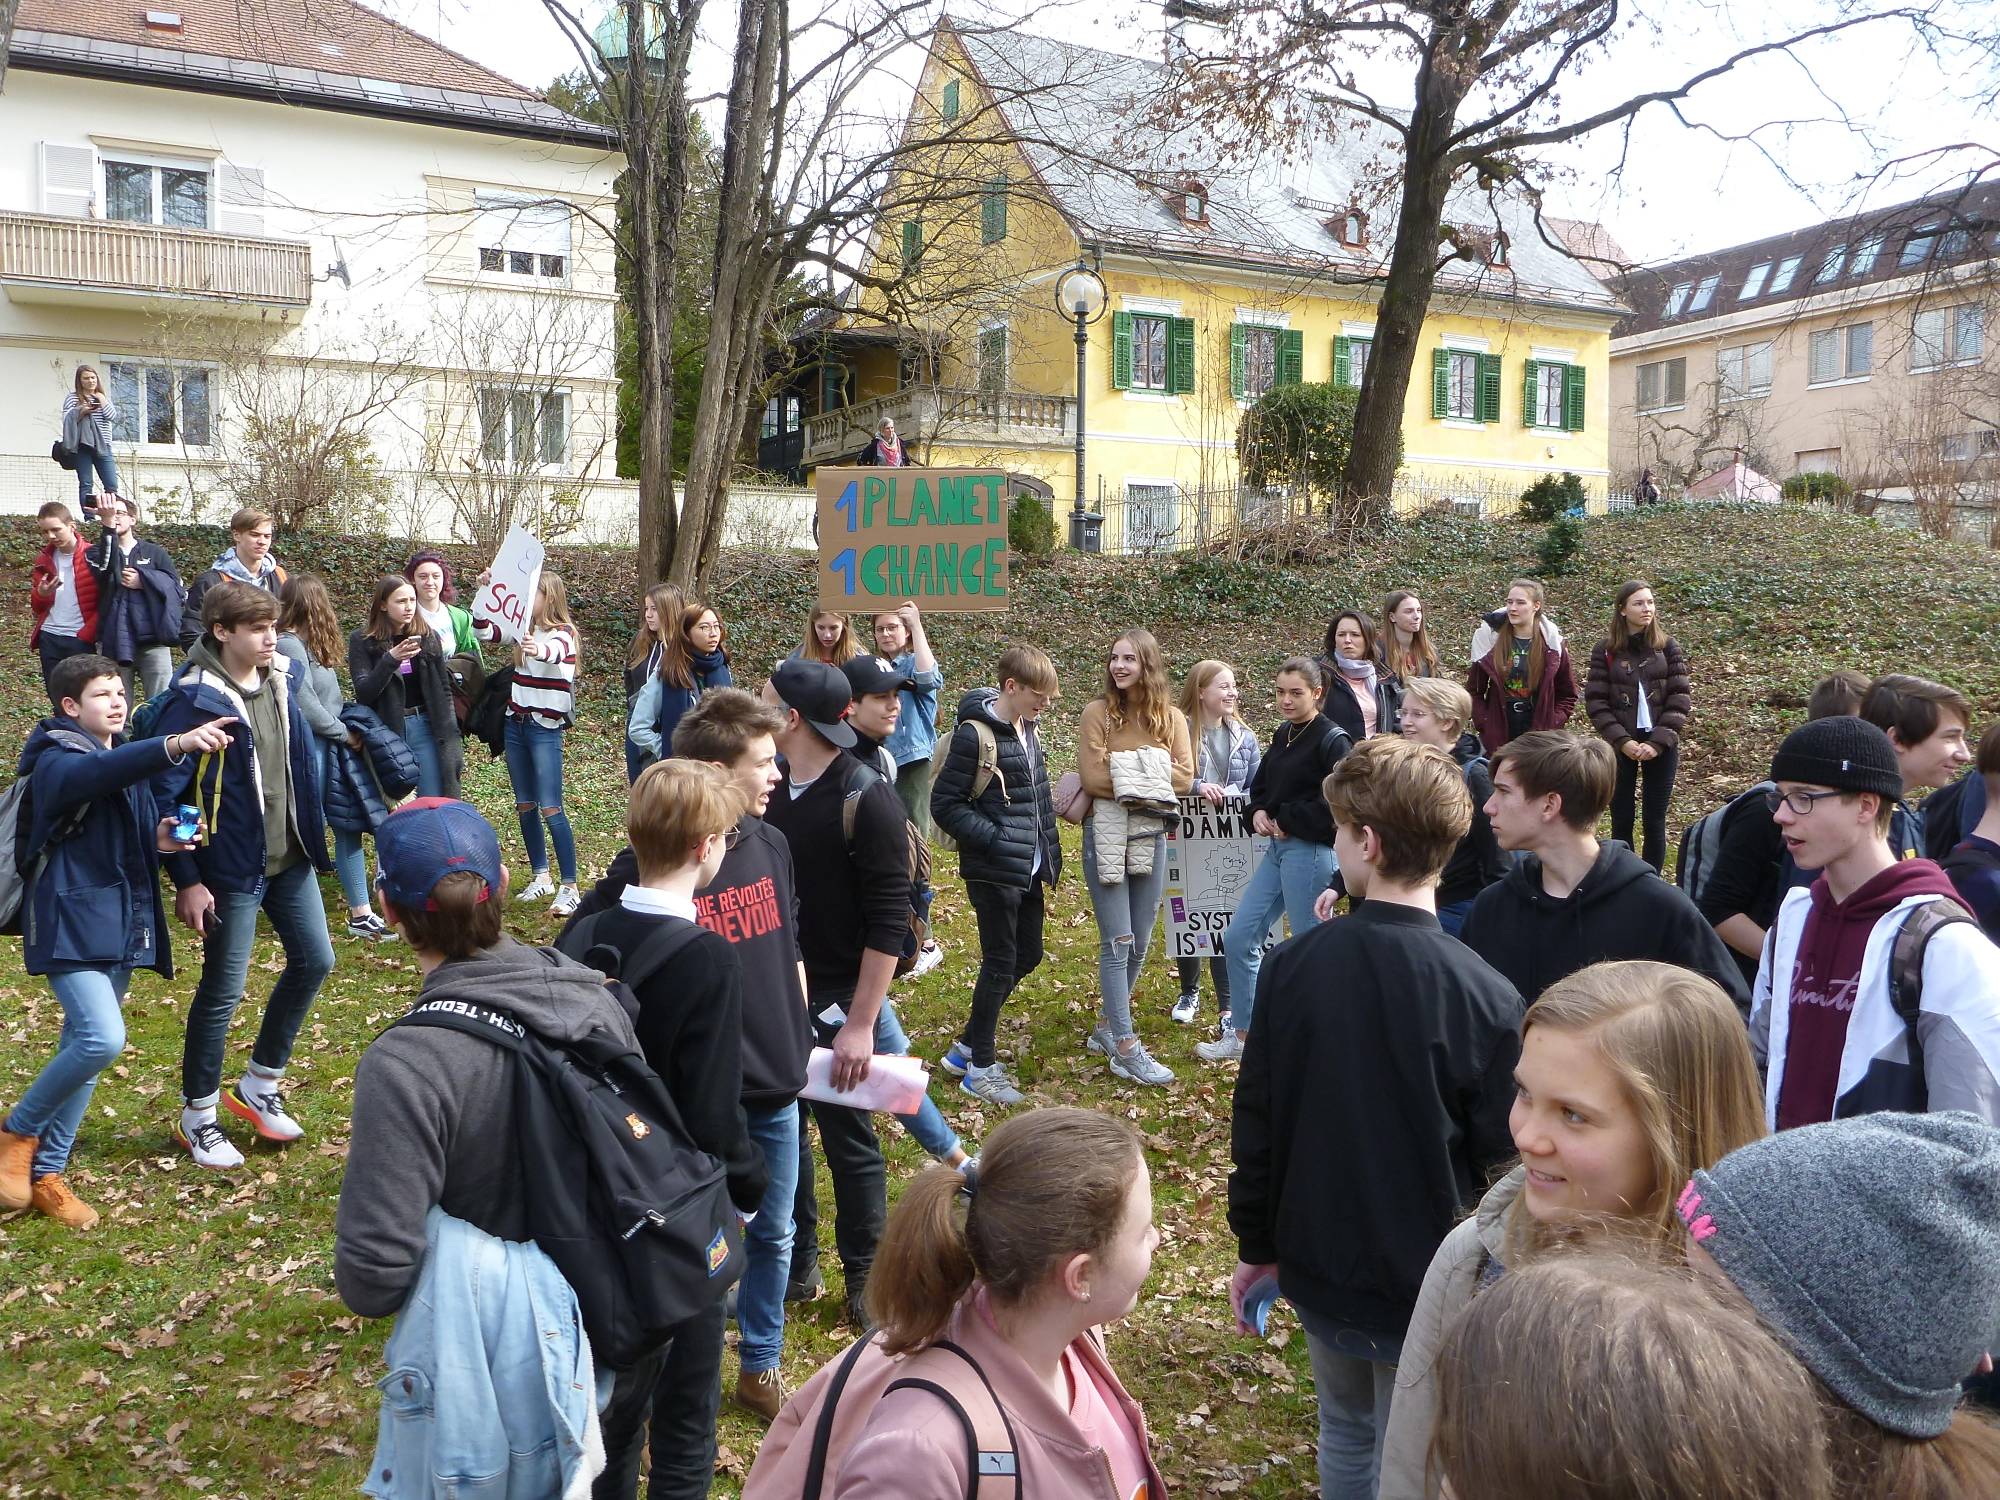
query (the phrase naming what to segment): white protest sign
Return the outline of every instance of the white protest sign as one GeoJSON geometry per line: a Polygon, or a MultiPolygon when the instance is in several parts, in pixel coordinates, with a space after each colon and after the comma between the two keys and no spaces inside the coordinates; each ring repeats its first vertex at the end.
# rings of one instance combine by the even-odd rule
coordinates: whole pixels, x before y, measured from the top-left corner
{"type": "Polygon", "coordinates": [[[545,555],[542,543],[517,525],[509,529],[492,565],[488,582],[481,589],[473,605],[474,613],[498,626],[503,643],[517,642],[528,630],[545,555]]]}
{"type": "Polygon", "coordinates": [[[1165,921],[1174,958],[1216,956],[1222,953],[1222,939],[1245,887],[1270,846],[1269,838],[1253,833],[1247,797],[1230,794],[1218,805],[1194,795],[1180,798],[1180,816],[1168,826],[1165,921]]]}

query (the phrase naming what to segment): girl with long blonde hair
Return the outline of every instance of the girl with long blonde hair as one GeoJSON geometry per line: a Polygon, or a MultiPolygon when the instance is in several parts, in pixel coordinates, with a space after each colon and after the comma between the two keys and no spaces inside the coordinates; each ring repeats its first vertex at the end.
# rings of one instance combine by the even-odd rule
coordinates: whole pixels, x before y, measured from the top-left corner
{"type": "Polygon", "coordinates": [[[810,613],[804,637],[800,646],[791,653],[793,657],[817,661],[840,668],[862,652],[847,614],[824,608],[816,608],[810,613]]]}
{"type": "MultiPolygon", "coordinates": [[[[1239,717],[1240,695],[1235,672],[1230,663],[1206,658],[1191,667],[1184,682],[1179,706],[1190,727],[1197,762],[1193,793],[1211,806],[1221,806],[1228,796],[1246,794],[1262,757],[1255,735],[1239,717]]],[[[1176,1023],[1193,1024],[1198,1013],[1201,959],[1191,956],[1176,959],[1181,991],[1170,1015],[1176,1023]]],[[[1226,1014],[1231,1004],[1227,965],[1221,952],[1211,950],[1209,966],[1219,1011],[1226,1014]]],[[[1218,936],[1210,933],[1206,940],[1219,947],[1218,936]]]]}

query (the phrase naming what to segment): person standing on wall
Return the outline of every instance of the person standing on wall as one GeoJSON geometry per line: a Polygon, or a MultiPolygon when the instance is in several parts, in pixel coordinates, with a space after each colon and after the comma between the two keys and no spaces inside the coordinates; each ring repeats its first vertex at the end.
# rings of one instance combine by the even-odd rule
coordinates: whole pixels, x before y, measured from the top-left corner
{"type": "Polygon", "coordinates": [[[1504,609],[1484,616],[1472,639],[1467,686],[1473,700],[1475,726],[1489,755],[1526,732],[1564,728],[1579,697],[1562,632],[1544,613],[1545,592],[1537,581],[1522,578],[1510,584],[1504,609]]]}
{"type": "Polygon", "coordinates": [[[104,389],[98,371],[90,365],[79,365],[75,372],[72,392],[65,396],[62,407],[62,446],[74,453],[80,513],[87,521],[96,507],[91,485],[94,473],[107,496],[118,492],[118,478],[113,455],[113,429],[118,413],[104,389]]]}
{"type": "Polygon", "coordinates": [[[419,768],[419,795],[457,798],[464,752],[456,721],[446,660],[435,635],[417,622],[415,587],[403,576],[392,573],[379,579],[369,606],[366,624],[348,638],[348,660],[356,701],[374,710],[409,745],[419,768]]]}
{"type": "Polygon", "coordinates": [[[1679,758],[1680,735],[1691,709],[1691,678],[1684,652],[1660,625],[1653,589],[1637,579],[1620,586],[1608,635],[1593,647],[1585,691],[1586,706],[1597,732],[1619,756],[1611,811],[1613,840],[1632,846],[1635,804],[1643,775],[1643,859],[1657,871],[1663,868],[1666,849],[1666,818],[1679,758]]]}
{"type": "Polygon", "coordinates": [[[272,554],[275,522],[271,514],[250,506],[238,510],[230,520],[232,544],[189,588],[181,622],[180,644],[184,650],[192,647],[203,633],[202,618],[203,601],[208,591],[223,581],[232,580],[255,586],[276,597],[288,574],[272,554]]]}
{"type": "Polygon", "coordinates": [[[97,507],[107,537],[98,555],[99,650],[120,665],[129,703],[141,702],[133,693],[135,673],[147,699],[164,690],[170,678],[182,623],[183,590],[173,558],[157,543],[141,540],[134,531],[138,519],[134,500],[107,492],[97,507]]]}
{"type": "MultiPolygon", "coordinates": [[[[63,502],[50,501],[38,510],[38,528],[45,543],[31,571],[31,604],[35,621],[29,646],[39,653],[45,685],[49,682],[54,665],[68,657],[90,653],[96,640],[98,620],[97,574],[89,560],[87,548],[63,502]]],[[[52,706],[60,713],[60,704],[52,697],[52,706]]]]}
{"type": "Polygon", "coordinates": [[[899,438],[894,420],[884,415],[879,425],[876,434],[861,451],[856,460],[859,465],[895,467],[908,466],[911,462],[907,449],[899,438]]]}

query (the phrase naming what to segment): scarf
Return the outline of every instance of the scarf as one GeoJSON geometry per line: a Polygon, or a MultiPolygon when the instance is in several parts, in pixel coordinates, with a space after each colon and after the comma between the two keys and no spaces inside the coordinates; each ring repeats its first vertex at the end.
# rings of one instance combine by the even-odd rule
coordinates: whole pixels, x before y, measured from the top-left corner
{"type": "Polygon", "coordinates": [[[265,586],[263,580],[276,570],[275,556],[268,552],[262,558],[258,572],[254,574],[241,562],[232,546],[214,562],[213,568],[233,579],[261,587],[265,586]]]}
{"type": "Polygon", "coordinates": [[[1353,681],[1361,683],[1368,691],[1373,692],[1376,686],[1377,674],[1375,663],[1370,659],[1353,660],[1336,655],[1332,659],[1344,676],[1353,681]]]}

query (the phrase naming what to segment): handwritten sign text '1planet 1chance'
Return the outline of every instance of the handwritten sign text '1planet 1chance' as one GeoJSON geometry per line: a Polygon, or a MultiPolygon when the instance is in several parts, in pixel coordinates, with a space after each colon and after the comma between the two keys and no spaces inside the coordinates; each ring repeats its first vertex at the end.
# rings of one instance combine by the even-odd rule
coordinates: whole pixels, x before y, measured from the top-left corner
{"type": "Polygon", "coordinates": [[[1006,609],[1008,592],[1007,500],[1011,484],[1005,472],[974,469],[821,467],[816,474],[820,606],[845,612],[862,612],[915,600],[925,611],[997,611],[1006,609]]]}

